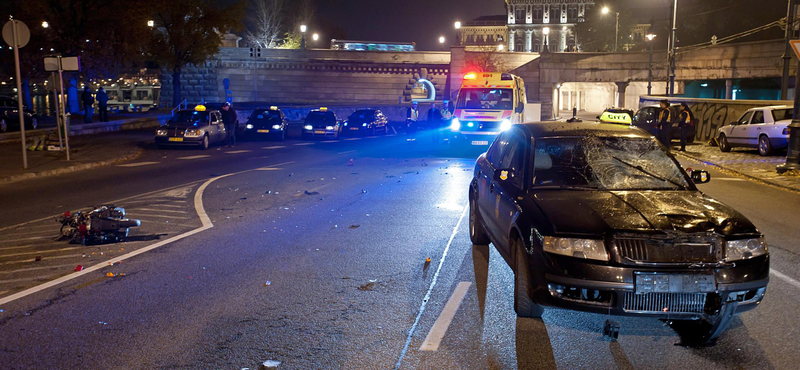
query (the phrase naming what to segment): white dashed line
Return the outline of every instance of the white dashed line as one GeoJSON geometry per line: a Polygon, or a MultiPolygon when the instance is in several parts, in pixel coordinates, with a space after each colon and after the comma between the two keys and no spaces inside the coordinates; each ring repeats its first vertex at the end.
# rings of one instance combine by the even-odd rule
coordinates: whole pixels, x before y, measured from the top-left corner
{"type": "Polygon", "coordinates": [[[337,143],[341,141],[339,140],[333,140],[329,141],[321,141],[321,143],[337,143]]]}
{"type": "Polygon", "coordinates": [[[299,143],[293,144],[296,146],[305,146],[312,145],[315,143],[306,142],[302,142],[304,143],[299,143]]]}
{"type": "Polygon", "coordinates": [[[234,150],[232,151],[228,151],[222,153],[229,154],[238,154],[251,152],[251,150],[234,150]]]}
{"type": "Polygon", "coordinates": [[[262,147],[262,149],[272,150],[273,149],[279,149],[286,148],[286,146],[269,146],[265,147],[262,147]]]}
{"type": "Polygon", "coordinates": [[[50,250],[37,251],[29,252],[25,252],[10,254],[0,255],[0,259],[1,258],[20,256],[27,255],[44,254],[58,252],[72,250],[81,249],[84,247],[69,247],[67,248],[56,249],[50,250]]]}
{"type": "Polygon", "coordinates": [[[117,167],[135,167],[151,165],[157,164],[160,162],[135,162],[137,163],[133,163],[123,164],[117,165],[117,167]]]}
{"type": "Polygon", "coordinates": [[[794,279],[776,270],[772,269],[770,269],[770,273],[776,277],[777,277],[783,280],[796,288],[800,289],[800,281],[794,279]]]}
{"type": "Polygon", "coordinates": [[[179,210],[154,209],[148,208],[129,208],[128,211],[129,214],[133,212],[134,213],[142,211],[166,212],[176,213],[185,214],[189,212],[179,210]]]}
{"type": "Polygon", "coordinates": [[[747,180],[739,178],[715,178],[714,181],[730,181],[743,182],[747,181],[747,180]]]}
{"type": "Polygon", "coordinates": [[[420,347],[420,350],[425,351],[437,351],[441,341],[444,337],[445,334],[467,291],[471,285],[471,282],[460,282],[456,288],[429,332],[426,338],[420,347]]]}
{"type": "Polygon", "coordinates": [[[347,151],[336,153],[339,154],[346,154],[356,152],[356,150],[349,150],[351,151],[347,151]]]}
{"type": "Polygon", "coordinates": [[[189,156],[176,158],[179,160],[189,160],[205,158],[210,157],[210,155],[196,155],[192,156],[189,156]]]}
{"type": "Polygon", "coordinates": [[[347,141],[350,141],[361,140],[361,138],[348,138],[343,140],[347,141]]]}

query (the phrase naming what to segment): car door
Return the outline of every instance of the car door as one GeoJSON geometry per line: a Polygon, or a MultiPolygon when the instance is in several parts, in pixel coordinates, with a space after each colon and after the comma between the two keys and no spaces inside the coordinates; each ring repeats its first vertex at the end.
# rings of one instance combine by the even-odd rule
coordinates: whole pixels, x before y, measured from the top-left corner
{"type": "Polygon", "coordinates": [[[658,108],[652,107],[644,107],[638,111],[634,118],[635,126],[636,126],[648,132],[648,133],[655,134],[655,127],[657,116],[656,112],[658,108]]]}
{"type": "Polygon", "coordinates": [[[503,149],[499,167],[500,177],[494,177],[493,180],[495,185],[494,189],[497,194],[495,208],[497,239],[505,251],[509,256],[514,252],[510,250],[509,237],[512,225],[520,209],[519,202],[524,188],[525,160],[530,146],[525,144],[525,138],[521,131],[513,130],[510,134],[507,145],[503,149]]]}
{"type": "Polygon", "coordinates": [[[221,118],[221,113],[214,111],[209,116],[210,121],[209,126],[209,130],[210,140],[218,142],[224,140],[225,136],[226,136],[225,127],[221,118]]]}
{"type": "Polygon", "coordinates": [[[738,121],[730,129],[730,134],[726,136],[728,136],[728,143],[731,145],[736,145],[741,146],[746,145],[747,126],[749,123],[755,111],[748,111],[740,117],[738,121]]]}
{"type": "Polygon", "coordinates": [[[493,231],[496,226],[496,217],[495,213],[498,195],[495,191],[493,181],[495,170],[499,167],[502,156],[502,151],[507,143],[506,138],[508,133],[503,133],[498,136],[489,149],[486,154],[486,160],[482,162],[480,170],[477,175],[478,187],[478,210],[486,228],[491,237],[495,240],[493,231]]]}
{"type": "Polygon", "coordinates": [[[748,125],[744,125],[744,129],[745,135],[743,139],[743,143],[744,145],[756,147],[758,144],[758,140],[760,135],[762,131],[765,127],[765,116],[763,110],[756,110],[752,116],[751,121],[748,125]]]}

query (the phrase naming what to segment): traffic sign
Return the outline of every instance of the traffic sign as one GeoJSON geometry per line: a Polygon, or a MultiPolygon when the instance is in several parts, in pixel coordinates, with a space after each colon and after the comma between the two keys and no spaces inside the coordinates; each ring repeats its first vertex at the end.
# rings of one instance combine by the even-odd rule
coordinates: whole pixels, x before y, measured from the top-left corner
{"type": "Polygon", "coordinates": [[[800,58],[800,40],[790,40],[790,43],[797,57],[800,58]]]}
{"type": "Polygon", "coordinates": [[[2,31],[2,35],[4,40],[9,46],[21,48],[25,46],[30,40],[30,31],[28,27],[22,22],[18,20],[12,20],[4,24],[2,31]],[[14,45],[13,29],[12,28],[14,24],[16,25],[17,41],[18,45],[14,45]]]}

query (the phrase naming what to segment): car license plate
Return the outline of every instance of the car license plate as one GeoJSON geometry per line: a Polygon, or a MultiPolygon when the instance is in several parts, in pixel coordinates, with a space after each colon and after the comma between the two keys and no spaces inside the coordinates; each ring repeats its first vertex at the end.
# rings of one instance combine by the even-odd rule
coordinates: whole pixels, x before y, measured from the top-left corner
{"type": "Polygon", "coordinates": [[[350,130],[357,130],[360,128],[355,127],[351,127],[350,130]]]}
{"type": "Polygon", "coordinates": [[[318,130],[313,132],[316,134],[324,134],[327,132],[322,130],[318,130]]]}
{"type": "Polygon", "coordinates": [[[259,133],[267,133],[271,132],[267,129],[260,129],[256,131],[259,133]]]}
{"type": "Polygon", "coordinates": [[[489,144],[488,141],[473,141],[472,140],[471,145],[487,145],[489,144]]]}
{"type": "Polygon", "coordinates": [[[169,141],[174,142],[182,142],[183,140],[183,138],[176,137],[173,137],[169,138],[169,141]]]}
{"type": "Polygon", "coordinates": [[[708,274],[672,274],[650,273],[637,272],[635,276],[635,293],[706,293],[715,291],[716,287],[714,275],[708,274]]]}

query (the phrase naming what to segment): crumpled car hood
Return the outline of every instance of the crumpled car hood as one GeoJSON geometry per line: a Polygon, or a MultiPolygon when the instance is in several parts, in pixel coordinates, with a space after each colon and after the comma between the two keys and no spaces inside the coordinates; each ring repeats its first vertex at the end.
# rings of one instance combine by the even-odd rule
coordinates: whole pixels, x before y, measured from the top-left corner
{"type": "Polygon", "coordinates": [[[724,235],[758,232],[754,225],[737,211],[697,191],[541,191],[531,194],[532,201],[539,207],[551,224],[556,233],[569,233],[601,235],[608,232],[624,230],[629,231],[674,231],[690,233],[701,232],[712,232],[724,235]]]}

